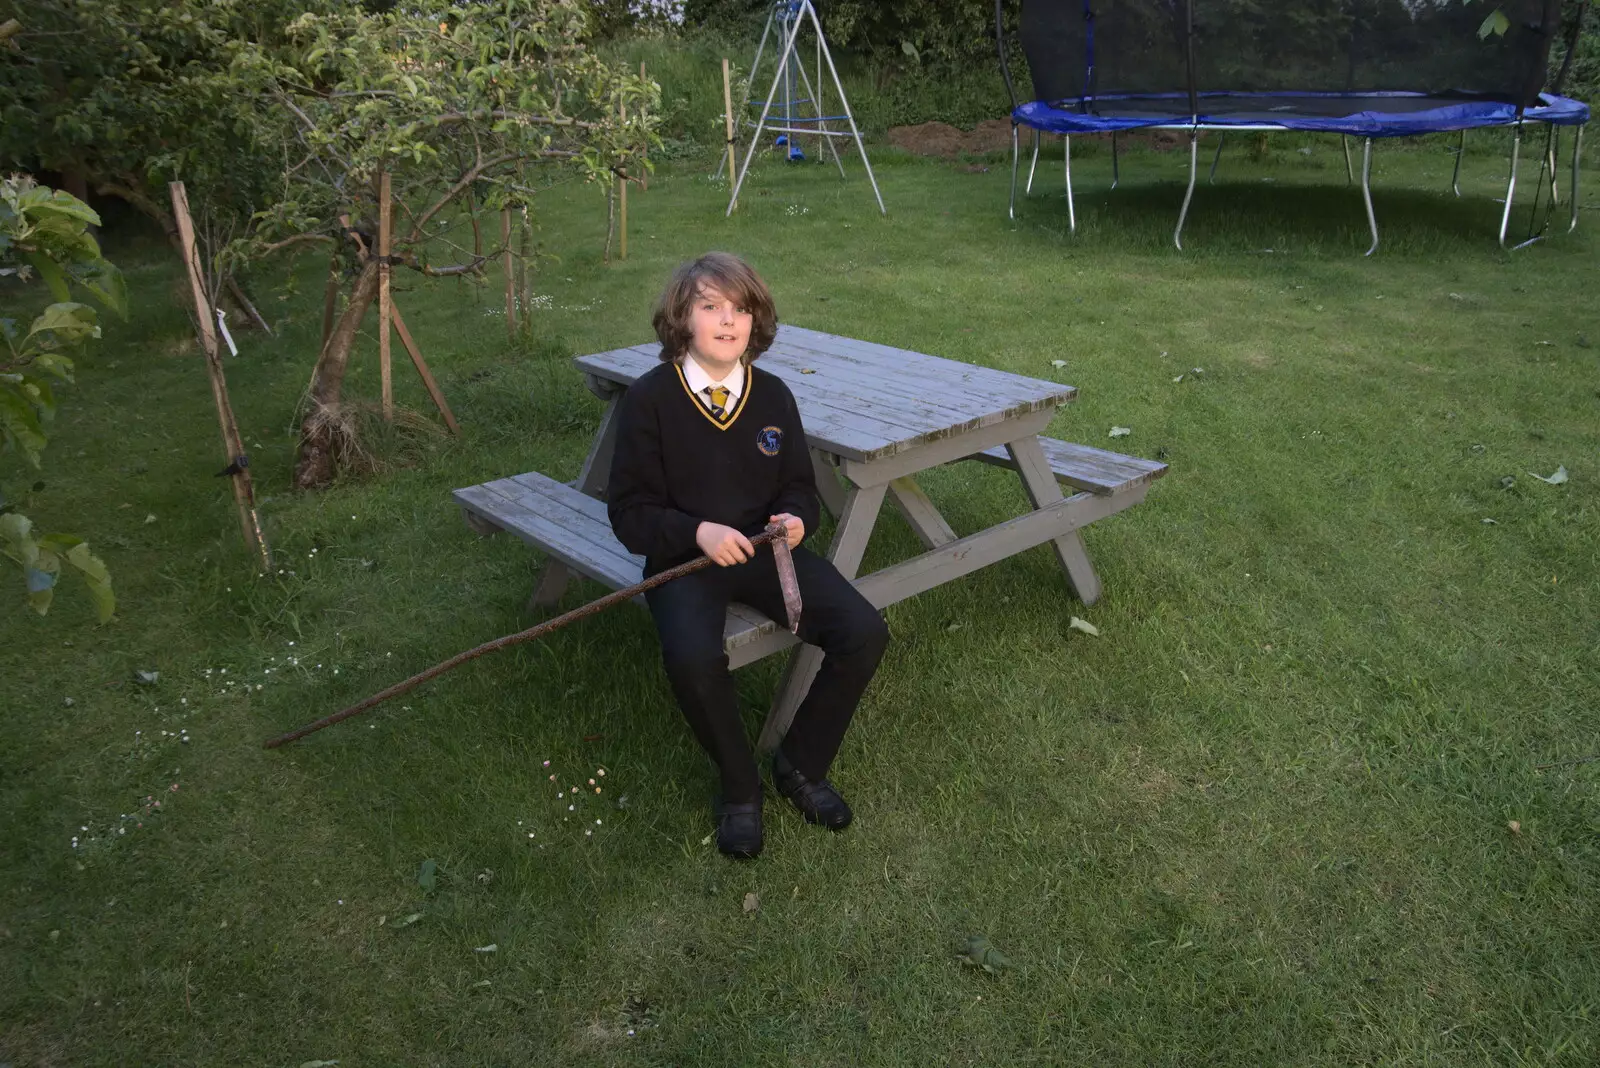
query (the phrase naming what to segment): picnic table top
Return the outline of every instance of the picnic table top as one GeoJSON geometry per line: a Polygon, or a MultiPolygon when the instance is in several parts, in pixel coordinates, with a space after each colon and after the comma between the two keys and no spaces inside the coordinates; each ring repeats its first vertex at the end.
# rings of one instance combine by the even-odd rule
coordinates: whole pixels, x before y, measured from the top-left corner
{"type": "MultiPolygon", "coordinates": [[[[1077,390],[1071,386],[782,323],[772,346],[760,359],[759,366],[783,379],[795,396],[810,442],[823,450],[852,460],[869,461],[900,453],[958,433],[1001,423],[1073,400],[1077,390]]],[[[652,342],[576,358],[574,363],[587,374],[627,385],[659,363],[660,344],[652,342]]]]}

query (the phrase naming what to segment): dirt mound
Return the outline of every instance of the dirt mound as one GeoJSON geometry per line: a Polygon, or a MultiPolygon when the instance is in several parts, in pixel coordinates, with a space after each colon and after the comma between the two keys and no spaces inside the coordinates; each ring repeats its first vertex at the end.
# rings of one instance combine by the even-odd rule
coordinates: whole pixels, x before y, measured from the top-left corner
{"type": "Polygon", "coordinates": [[[907,126],[893,127],[888,130],[889,141],[894,146],[918,155],[954,158],[964,153],[975,154],[998,151],[1008,151],[1011,143],[1011,122],[1007,119],[986,120],[970,131],[963,131],[952,125],[937,121],[907,126]]]}
{"type": "MultiPolygon", "coordinates": [[[[1007,119],[986,120],[968,132],[946,123],[935,121],[914,125],[891,127],[888,131],[889,142],[894,146],[914,154],[954,159],[963,154],[979,154],[993,152],[1008,152],[1011,145],[1011,122],[1007,119]]],[[[1180,133],[1166,130],[1128,131],[1120,134],[1122,145],[1142,144],[1157,151],[1166,151],[1177,147],[1185,141],[1180,133]]],[[[1031,131],[1021,128],[1019,135],[1024,148],[1031,144],[1031,131]]],[[[1109,134],[1080,135],[1109,142],[1109,134]]],[[[1058,135],[1046,133],[1043,138],[1048,143],[1058,140],[1058,135]]]]}

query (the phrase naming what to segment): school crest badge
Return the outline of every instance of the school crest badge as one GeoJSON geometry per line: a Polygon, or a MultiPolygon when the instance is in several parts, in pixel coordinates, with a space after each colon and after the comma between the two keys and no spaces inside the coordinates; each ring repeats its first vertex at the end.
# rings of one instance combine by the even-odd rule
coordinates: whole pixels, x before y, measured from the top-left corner
{"type": "Polygon", "coordinates": [[[768,426],[763,428],[758,432],[756,442],[759,449],[765,456],[774,457],[780,453],[783,436],[783,432],[778,426],[768,426]]]}

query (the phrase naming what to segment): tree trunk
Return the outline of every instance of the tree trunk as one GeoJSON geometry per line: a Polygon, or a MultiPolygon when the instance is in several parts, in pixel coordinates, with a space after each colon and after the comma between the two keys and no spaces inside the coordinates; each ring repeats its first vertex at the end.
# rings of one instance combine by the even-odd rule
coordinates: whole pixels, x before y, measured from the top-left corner
{"type": "Polygon", "coordinates": [[[354,427],[341,418],[341,392],[353,347],[366,311],[377,295],[379,268],[374,258],[368,261],[357,278],[347,306],[319,356],[309,390],[310,408],[302,424],[294,479],[295,487],[304,490],[320,488],[331,483],[338,472],[339,460],[353,441],[354,427]]]}

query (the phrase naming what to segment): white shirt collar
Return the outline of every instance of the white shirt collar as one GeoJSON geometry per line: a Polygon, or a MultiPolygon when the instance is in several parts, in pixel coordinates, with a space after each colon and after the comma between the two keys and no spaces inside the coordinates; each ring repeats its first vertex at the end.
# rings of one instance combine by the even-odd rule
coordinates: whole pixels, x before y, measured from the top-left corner
{"type": "Polygon", "coordinates": [[[714,383],[704,370],[692,356],[686,354],[682,360],[682,367],[686,381],[691,391],[703,402],[708,402],[703,391],[706,387],[719,384],[728,390],[729,398],[727,407],[730,408],[737,402],[743,391],[745,380],[745,369],[742,363],[735,366],[721,383],[714,383]]]}

